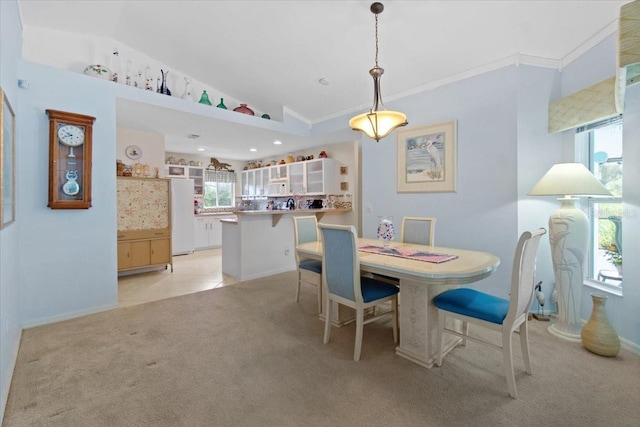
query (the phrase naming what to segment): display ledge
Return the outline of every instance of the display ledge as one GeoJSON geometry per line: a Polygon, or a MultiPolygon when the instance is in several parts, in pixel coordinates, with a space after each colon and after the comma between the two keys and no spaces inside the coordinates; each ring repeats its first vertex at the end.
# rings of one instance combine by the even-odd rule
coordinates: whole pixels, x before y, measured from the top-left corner
{"type": "Polygon", "coordinates": [[[286,210],[255,210],[235,211],[234,213],[239,216],[272,215],[272,227],[276,226],[284,214],[285,215],[289,215],[304,214],[309,215],[314,214],[319,222],[326,213],[336,213],[340,214],[353,211],[350,209],[322,209],[308,209],[286,210]]]}

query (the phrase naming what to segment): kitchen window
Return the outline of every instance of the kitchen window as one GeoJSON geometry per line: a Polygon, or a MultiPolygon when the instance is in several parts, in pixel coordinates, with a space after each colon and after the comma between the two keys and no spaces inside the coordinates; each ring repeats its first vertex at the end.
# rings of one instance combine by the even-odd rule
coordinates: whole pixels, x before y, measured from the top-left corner
{"type": "Polygon", "coordinates": [[[235,173],[226,171],[214,171],[206,169],[205,173],[204,192],[204,208],[220,208],[233,207],[235,198],[235,173]]]}

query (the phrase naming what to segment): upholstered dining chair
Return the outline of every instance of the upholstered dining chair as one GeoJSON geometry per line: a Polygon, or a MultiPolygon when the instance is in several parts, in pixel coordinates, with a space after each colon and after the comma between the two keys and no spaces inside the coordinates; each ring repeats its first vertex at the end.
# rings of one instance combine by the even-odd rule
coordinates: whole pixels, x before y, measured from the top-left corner
{"type": "MultiPolygon", "coordinates": [[[[401,242],[434,246],[435,225],[436,221],[436,217],[415,217],[405,216],[402,221],[400,239],[401,242]]],[[[371,274],[375,278],[399,286],[399,279],[379,274],[371,274]]]]}
{"type": "Polygon", "coordinates": [[[393,342],[398,343],[398,314],[397,295],[399,291],[398,287],[382,281],[360,276],[359,248],[355,227],[339,225],[319,224],[323,242],[322,274],[324,299],[326,311],[325,318],[324,343],[328,343],[330,338],[331,322],[331,306],[333,302],[347,306],[356,310],[356,334],[354,352],[354,361],[360,360],[364,325],[391,314],[393,319],[393,342]],[[387,301],[391,302],[392,310],[379,315],[373,315],[365,319],[364,314],[366,310],[387,301]]]}
{"type": "Polygon", "coordinates": [[[436,219],[435,217],[411,217],[405,216],[402,221],[401,236],[401,241],[407,243],[411,243],[434,246],[434,238],[436,219]]]}
{"type": "MultiPolygon", "coordinates": [[[[301,258],[296,250],[295,255],[298,274],[298,280],[296,292],[296,302],[300,301],[299,300],[301,284],[306,283],[317,287],[317,302],[318,312],[322,313],[322,261],[318,260],[301,258]]],[[[293,216],[295,246],[305,243],[318,240],[318,225],[316,216],[293,216]]]]}
{"type": "Polygon", "coordinates": [[[514,373],[512,349],[512,335],[519,327],[520,342],[526,371],[530,376],[532,372],[528,343],[528,311],[531,304],[534,292],[536,254],[541,236],[547,232],[543,227],[534,231],[525,231],[519,239],[514,258],[510,288],[510,295],[508,299],[498,297],[469,288],[458,288],[443,292],[433,299],[433,303],[437,307],[438,317],[436,345],[438,350],[436,363],[437,367],[442,365],[442,345],[443,331],[462,337],[462,346],[466,345],[467,339],[501,349],[503,353],[503,367],[510,396],[518,399],[514,373]],[[502,336],[501,345],[496,344],[468,335],[470,323],[500,332],[502,336]],[[462,320],[462,333],[445,327],[447,317],[462,320]]]}

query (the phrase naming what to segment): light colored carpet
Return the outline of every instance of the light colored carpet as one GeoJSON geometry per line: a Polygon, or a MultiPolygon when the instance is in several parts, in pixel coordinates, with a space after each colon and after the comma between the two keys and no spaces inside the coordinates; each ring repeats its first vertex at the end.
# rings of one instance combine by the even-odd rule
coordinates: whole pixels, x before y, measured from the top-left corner
{"type": "Polygon", "coordinates": [[[530,335],[534,376],[524,374],[518,339],[514,339],[516,378],[520,399],[514,401],[508,395],[499,352],[472,342],[453,350],[440,368],[425,369],[395,355],[390,321],[366,325],[361,362],[353,362],[354,325],[333,329],[331,343],[322,344],[323,323],[317,319],[314,288],[303,287],[300,303],[295,303],[295,272],[203,292],[124,308],[24,331],[6,411],[3,426],[304,426],[535,426],[640,426],[640,358],[624,350],[615,358],[605,358],[589,353],[580,346],[554,338],[546,332],[547,323],[533,321],[530,335]]]}

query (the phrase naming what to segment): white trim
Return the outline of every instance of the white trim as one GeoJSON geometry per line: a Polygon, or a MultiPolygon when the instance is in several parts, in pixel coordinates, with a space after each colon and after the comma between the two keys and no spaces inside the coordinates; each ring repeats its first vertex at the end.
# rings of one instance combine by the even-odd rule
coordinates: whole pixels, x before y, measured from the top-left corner
{"type": "Polygon", "coordinates": [[[608,37],[618,31],[618,19],[615,19],[592,37],[588,39],[575,49],[563,58],[561,60],[560,72],[561,71],[572,62],[577,59],[608,37]]]}
{"type": "Polygon", "coordinates": [[[620,297],[623,297],[623,288],[620,286],[610,284],[593,279],[586,279],[583,285],[606,293],[620,297]]]}
{"type": "Polygon", "coordinates": [[[311,126],[312,122],[308,119],[302,116],[301,115],[285,106],[282,107],[283,115],[283,122],[285,121],[284,118],[285,115],[288,115],[310,126],[311,126]]]}
{"type": "Polygon", "coordinates": [[[34,327],[40,326],[81,317],[106,311],[114,309],[120,307],[117,303],[115,304],[109,304],[102,306],[86,310],[81,310],[70,312],[63,314],[46,318],[42,318],[27,322],[22,325],[24,329],[28,329],[34,327]]]}

